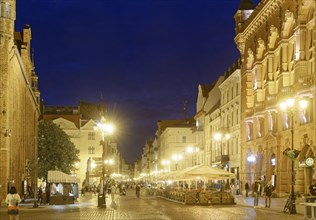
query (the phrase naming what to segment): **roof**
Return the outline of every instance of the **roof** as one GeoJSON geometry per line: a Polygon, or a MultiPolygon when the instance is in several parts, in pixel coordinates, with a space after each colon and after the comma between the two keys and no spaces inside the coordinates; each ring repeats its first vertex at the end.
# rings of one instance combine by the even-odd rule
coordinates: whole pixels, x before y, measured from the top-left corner
{"type": "Polygon", "coordinates": [[[239,10],[253,10],[255,7],[254,2],[253,4],[252,0],[242,0],[240,5],[238,9],[239,10]]]}
{"type": "Polygon", "coordinates": [[[71,176],[60,171],[48,171],[48,177],[47,182],[50,183],[78,183],[80,182],[79,179],[73,176],[71,176]]]}
{"type": "Polygon", "coordinates": [[[165,130],[166,128],[171,127],[186,127],[190,128],[195,125],[195,120],[191,118],[190,119],[172,120],[158,120],[158,130],[161,132],[165,130]]]}

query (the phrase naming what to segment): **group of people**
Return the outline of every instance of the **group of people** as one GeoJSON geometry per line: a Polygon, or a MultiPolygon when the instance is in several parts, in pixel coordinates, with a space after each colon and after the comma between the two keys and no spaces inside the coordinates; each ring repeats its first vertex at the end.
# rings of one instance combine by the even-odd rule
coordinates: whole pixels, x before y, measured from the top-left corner
{"type": "MultiPolygon", "coordinates": [[[[254,183],[253,188],[254,204],[254,208],[258,207],[259,198],[262,194],[262,191],[265,197],[265,207],[270,209],[271,203],[272,192],[274,191],[274,187],[269,180],[267,184],[265,184],[265,177],[262,181],[261,178],[257,178],[259,179],[254,183]]],[[[249,195],[250,189],[249,183],[247,181],[245,184],[246,197],[250,196],[249,195]]]]}

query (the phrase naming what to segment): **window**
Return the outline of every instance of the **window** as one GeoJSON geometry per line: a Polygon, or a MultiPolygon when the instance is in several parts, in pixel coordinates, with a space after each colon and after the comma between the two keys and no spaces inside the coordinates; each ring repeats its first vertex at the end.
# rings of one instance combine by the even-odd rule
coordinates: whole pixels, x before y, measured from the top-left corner
{"type": "Polygon", "coordinates": [[[290,118],[287,112],[283,112],[282,116],[283,130],[286,130],[290,128],[291,124],[290,118]]]}
{"type": "Polygon", "coordinates": [[[262,117],[258,117],[257,120],[257,137],[259,138],[264,136],[264,118],[262,117]]]}
{"type": "Polygon", "coordinates": [[[89,132],[88,135],[88,140],[95,140],[95,132],[89,132]]]}
{"type": "Polygon", "coordinates": [[[187,140],[185,139],[187,139],[186,136],[182,136],[182,143],[186,143],[187,140]]]}
{"type": "Polygon", "coordinates": [[[299,115],[298,113],[299,119],[299,124],[302,125],[309,123],[313,121],[312,116],[313,115],[312,112],[312,104],[310,103],[313,103],[312,99],[306,99],[301,101],[306,101],[307,103],[307,105],[303,108],[305,109],[299,109],[299,115]]]}
{"type": "Polygon", "coordinates": [[[89,146],[88,149],[88,154],[95,154],[95,147],[93,146],[89,146]]]}
{"type": "Polygon", "coordinates": [[[250,121],[246,123],[246,129],[247,141],[249,141],[253,139],[253,122],[250,122],[250,121]]]}
{"type": "Polygon", "coordinates": [[[7,18],[11,18],[11,8],[10,3],[7,2],[5,5],[5,17],[7,18]]]}
{"type": "Polygon", "coordinates": [[[272,111],[271,110],[268,114],[268,130],[274,132],[276,132],[277,128],[276,130],[277,126],[276,128],[277,125],[276,122],[277,122],[276,117],[276,112],[272,111]]]}

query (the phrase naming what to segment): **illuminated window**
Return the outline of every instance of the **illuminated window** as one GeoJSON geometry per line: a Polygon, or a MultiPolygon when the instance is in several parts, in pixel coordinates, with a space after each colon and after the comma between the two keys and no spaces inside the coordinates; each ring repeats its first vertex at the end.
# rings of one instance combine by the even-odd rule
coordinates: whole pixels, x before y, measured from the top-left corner
{"type": "Polygon", "coordinates": [[[250,121],[246,123],[246,132],[247,138],[246,136],[247,141],[253,140],[253,122],[250,122],[250,121]]]}
{"type": "Polygon", "coordinates": [[[299,121],[300,125],[303,125],[308,123],[312,121],[312,119],[311,108],[309,104],[306,108],[307,109],[301,110],[299,112],[299,121]]]}
{"type": "Polygon", "coordinates": [[[264,118],[262,117],[258,117],[257,120],[257,127],[256,125],[257,131],[257,137],[259,138],[264,136],[264,118]]]}
{"type": "Polygon", "coordinates": [[[283,112],[282,117],[282,122],[283,130],[287,130],[287,129],[291,128],[291,121],[288,113],[287,112],[283,112]]]}

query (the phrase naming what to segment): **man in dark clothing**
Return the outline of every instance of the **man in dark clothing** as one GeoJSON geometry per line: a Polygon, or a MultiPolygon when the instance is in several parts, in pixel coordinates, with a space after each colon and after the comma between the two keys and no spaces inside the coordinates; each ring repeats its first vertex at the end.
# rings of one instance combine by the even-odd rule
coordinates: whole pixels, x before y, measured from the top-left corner
{"type": "Polygon", "coordinates": [[[316,181],[315,179],[313,184],[309,186],[310,194],[314,196],[316,196],[316,181]]]}
{"type": "Polygon", "coordinates": [[[245,183],[246,197],[248,197],[249,190],[250,188],[248,182],[245,183]]]}
{"type": "Polygon", "coordinates": [[[261,186],[261,180],[260,178],[255,182],[254,187],[254,192],[253,190],[254,194],[254,208],[258,207],[259,198],[260,194],[261,186]]]}
{"type": "Polygon", "coordinates": [[[37,201],[40,205],[42,202],[42,193],[43,195],[42,187],[39,187],[38,190],[38,199],[37,201]]]}

